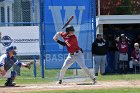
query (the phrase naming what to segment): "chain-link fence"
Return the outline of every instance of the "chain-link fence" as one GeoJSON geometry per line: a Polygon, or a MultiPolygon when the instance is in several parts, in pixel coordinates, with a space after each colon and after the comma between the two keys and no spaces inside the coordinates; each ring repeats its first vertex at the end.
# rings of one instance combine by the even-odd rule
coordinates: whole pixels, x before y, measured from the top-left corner
{"type": "Polygon", "coordinates": [[[40,21],[39,18],[39,0],[0,0],[0,24],[1,22],[0,26],[5,26],[9,25],[7,26],[11,25],[14,26],[12,25],[17,26],[23,26],[38,25],[39,21],[40,21]]]}
{"type": "MultiPolygon", "coordinates": [[[[0,0],[0,54],[1,56],[4,52],[5,53],[6,48],[10,46],[16,46],[17,48],[17,58],[19,61],[27,63],[31,61],[34,61],[34,55],[36,55],[36,59],[39,60],[39,56],[40,52],[39,47],[39,27],[40,17],[39,0],[0,0]]],[[[20,70],[20,68],[16,67],[13,69],[20,70]]],[[[20,72],[18,73],[20,76],[20,72]]],[[[39,62],[38,60],[37,62],[39,62]]]]}

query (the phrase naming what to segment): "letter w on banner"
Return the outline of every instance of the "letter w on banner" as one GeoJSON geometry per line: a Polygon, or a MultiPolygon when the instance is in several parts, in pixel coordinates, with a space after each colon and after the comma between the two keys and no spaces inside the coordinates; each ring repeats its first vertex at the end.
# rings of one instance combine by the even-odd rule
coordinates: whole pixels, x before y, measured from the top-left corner
{"type": "MultiPolygon", "coordinates": [[[[79,42],[79,46],[84,50],[84,53],[86,64],[88,67],[92,67],[92,56],[91,52],[92,40],[92,5],[91,0],[44,0],[44,17],[45,23],[44,21],[45,27],[44,25],[45,37],[45,41],[46,59],[46,68],[49,69],[55,69],[53,68],[59,69],[61,68],[68,53],[65,47],[62,46],[57,44],[58,43],[54,42],[53,37],[57,31],[65,31],[65,29],[62,29],[63,26],[70,17],[70,16],[74,15],[74,19],[70,22],[70,25],[73,25],[75,29],[75,33],[77,37],[79,42]]],[[[79,68],[79,67],[76,63],[72,65],[71,68],[79,68]]],[[[59,39],[63,40],[62,38],[59,39]]]]}

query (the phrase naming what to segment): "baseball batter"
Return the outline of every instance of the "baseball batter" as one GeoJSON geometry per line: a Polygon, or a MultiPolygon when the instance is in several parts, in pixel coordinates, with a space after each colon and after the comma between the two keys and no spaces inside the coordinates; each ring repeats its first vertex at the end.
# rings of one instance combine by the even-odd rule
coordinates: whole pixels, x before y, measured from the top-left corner
{"type": "Polygon", "coordinates": [[[15,86],[16,84],[14,81],[14,80],[16,76],[16,72],[14,71],[12,71],[12,66],[15,64],[16,65],[25,67],[30,68],[30,64],[28,64],[22,63],[17,60],[14,55],[16,55],[16,51],[14,50],[16,50],[16,46],[11,46],[6,49],[6,53],[0,56],[0,77],[4,77],[8,79],[7,80],[5,84],[5,86],[15,86]]]}
{"type": "Polygon", "coordinates": [[[91,79],[93,82],[94,85],[95,83],[95,79],[92,75],[87,67],[86,68],[85,61],[82,49],[78,46],[78,43],[77,38],[74,34],[74,30],[75,31],[73,26],[69,25],[66,27],[66,32],[57,32],[53,38],[54,40],[55,41],[61,45],[66,46],[67,49],[69,53],[66,59],[65,60],[60,72],[60,74],[58,84],[62,84],[62,80],[64,77],[66,70],[75,62],[77,62],[81,68],[85,71],[87,75],[89,75],[91,79]],[[59,35],[60,36],[64,39],[64,42],[59,40],[58,39],[59,35]]]}

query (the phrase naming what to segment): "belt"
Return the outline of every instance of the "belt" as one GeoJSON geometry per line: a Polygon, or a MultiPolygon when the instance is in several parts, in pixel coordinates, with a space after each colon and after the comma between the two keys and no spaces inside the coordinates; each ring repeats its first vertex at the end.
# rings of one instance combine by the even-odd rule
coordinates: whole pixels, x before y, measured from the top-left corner
{"type": "Polygon", "coordinates": [[[82,52],[83,54],[83,50],[81,49],[74,52],[75,53],[70,53],[70,55],[73,55],[77,53],[82,52]]]}

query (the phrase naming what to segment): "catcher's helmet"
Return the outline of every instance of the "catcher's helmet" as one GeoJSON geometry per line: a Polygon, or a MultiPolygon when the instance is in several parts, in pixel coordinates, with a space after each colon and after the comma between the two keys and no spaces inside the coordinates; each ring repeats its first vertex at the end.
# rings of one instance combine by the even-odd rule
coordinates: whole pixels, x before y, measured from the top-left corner
{"type": "Polygon", "coordinates": [[[9,51],[13,51],[14,55],[16,55],[17,54],[15,50],[17,49],[16,46],[11,46],[6,49],[6,53],[11,52],[9,51]]]}
{"type": "Polygon", "coordinates": [[[69,25],[66,27],[66,32],[73,31],[75,31],[73,26],[69,25]]]}

